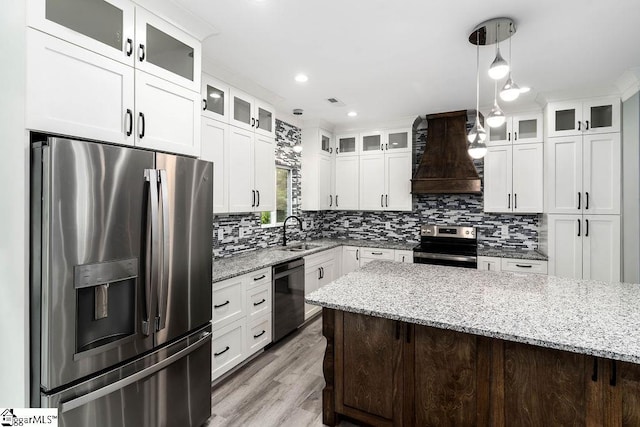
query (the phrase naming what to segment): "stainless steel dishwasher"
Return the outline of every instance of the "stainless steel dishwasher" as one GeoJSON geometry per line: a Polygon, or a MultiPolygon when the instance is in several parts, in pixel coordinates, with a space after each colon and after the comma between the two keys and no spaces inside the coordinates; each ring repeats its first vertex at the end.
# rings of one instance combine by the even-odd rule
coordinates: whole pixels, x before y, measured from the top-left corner
{"type": "Polygon", "coordinates": [[[272,272],[273,296],[272,324],[273,326],[272,337],[272,341],[276,342],[291,332],[297,329],[304,321],[304,293],[305,289],[304,282],[305,277],[304,272],[304,259],[299,258],[292,261],[280,264],[274,266],[272,272]]]}

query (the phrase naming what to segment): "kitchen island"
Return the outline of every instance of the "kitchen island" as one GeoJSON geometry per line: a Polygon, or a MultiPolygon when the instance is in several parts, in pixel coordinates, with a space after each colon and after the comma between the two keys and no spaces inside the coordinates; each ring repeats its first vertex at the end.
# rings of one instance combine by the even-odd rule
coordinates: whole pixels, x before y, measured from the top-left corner
{"type": "Polygon", "coordinates": [[[376,262],[343,277],[308,296],[307,303],[323,306],[323,332],[328,342],[323,366],[326,384],[323,394],[323,421],[332,426],[343,416],[373,425],[440,426],[490,425],[495,426],[533,425],[640,425],[640,285],[565,279],[542,275],[488,272],[430,265],[376,262]]]}

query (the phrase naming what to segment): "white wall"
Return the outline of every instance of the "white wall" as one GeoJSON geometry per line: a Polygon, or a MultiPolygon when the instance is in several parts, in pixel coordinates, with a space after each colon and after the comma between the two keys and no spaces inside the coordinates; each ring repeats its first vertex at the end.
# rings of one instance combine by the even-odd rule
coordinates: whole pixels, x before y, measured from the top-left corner
{"type": "Polygon", "coordinates": [[[0,290],[0,407],[17,407],[28,406],[28,376],[29,372],[28,355],[28,215],[28,145],[24,119],[25,103],[25,2],[21,1],[4,2],[0,19],[0,56],[2,63],[0,70],[0,184],[0,290]]]}
{"type": "Polygon", "coordinates": [[[640,93],[637,93],[624,101],[622,107],[622,169],[623,173],[622,192],[623,204],[622,208],[623,272],[622,278],[623,282],[640,283],[640,93]]]}

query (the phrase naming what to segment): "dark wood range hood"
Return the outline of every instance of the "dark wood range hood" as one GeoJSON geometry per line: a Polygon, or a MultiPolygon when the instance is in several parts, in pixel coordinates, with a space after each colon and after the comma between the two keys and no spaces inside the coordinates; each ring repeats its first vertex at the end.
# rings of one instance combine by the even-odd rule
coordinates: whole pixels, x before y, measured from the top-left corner
{"type": "Polygon", "coordinates": [[[426,116],[428,124],[426,147],[416,172],[412,180],[412,194],[418,194],[481,193],[481,182],[473,161],[467,150],[467,134],[466,130],[467,116],[467,110],[436,114],[426,116]]]}

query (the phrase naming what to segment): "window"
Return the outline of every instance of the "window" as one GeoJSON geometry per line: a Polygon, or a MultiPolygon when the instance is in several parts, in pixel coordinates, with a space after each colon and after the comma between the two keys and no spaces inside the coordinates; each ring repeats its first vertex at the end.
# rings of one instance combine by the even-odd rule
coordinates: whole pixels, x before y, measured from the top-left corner
{"type": "Polygon", "coordinates": [[[264,226],[272,226],[281,225],[287,217],[292,214],[292,175],[291,170],[286,168],[276,166],[276,207],[275,211],[266,211],[261,213],[261,224],[264,226]]]}

